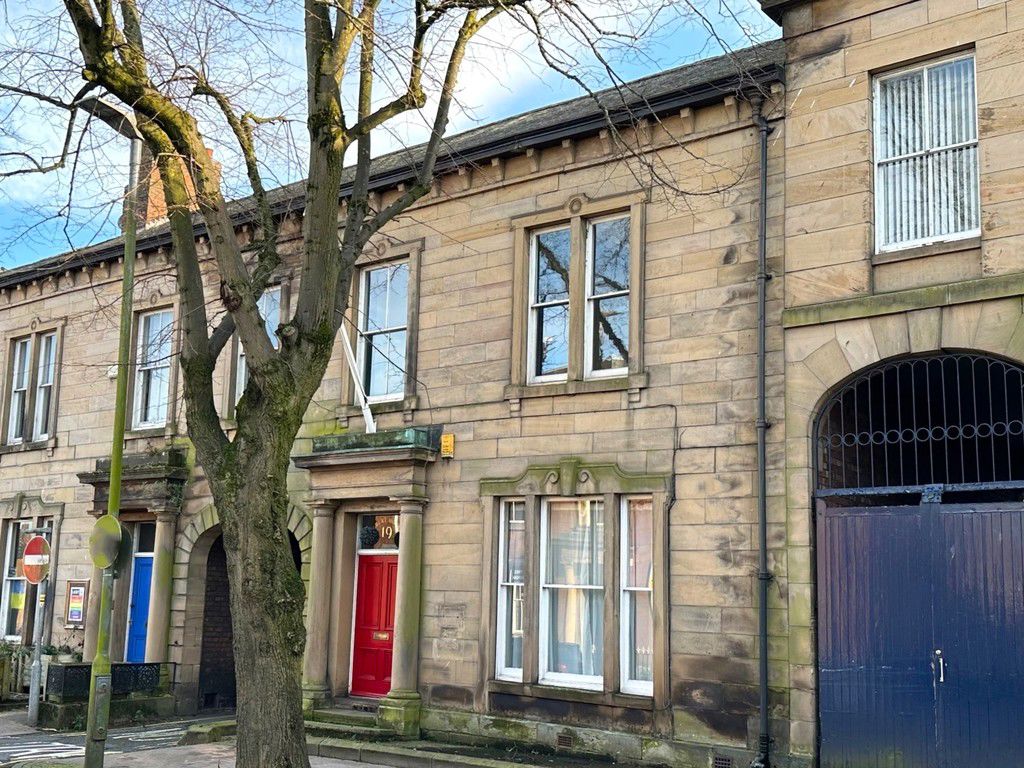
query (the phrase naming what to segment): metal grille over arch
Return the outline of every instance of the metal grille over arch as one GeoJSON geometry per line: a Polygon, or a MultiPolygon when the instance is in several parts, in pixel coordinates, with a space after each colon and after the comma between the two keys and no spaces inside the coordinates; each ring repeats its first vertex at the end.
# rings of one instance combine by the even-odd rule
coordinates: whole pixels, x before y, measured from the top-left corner
{"type": "Polygon", "coordinates": [[[814,523],[815,603],[813,624],[817,649],[818,765],[822,768],[917,766],[948,768],[979,765],[1024,766],[1019,713],[1024,710],[1024,621],[1024,453],[1024,367],[979,352],[955,351],[889,360],[854,375],[826,400],[815,426],[817,484],[814,523]]]}
{"type": "Polygon", "coordinates": [[[1024,368],[986,355],[963,353],[941,353],[887,362],[860,373],[830,397],[823,406],[815,429],[818,490],[827,492],[845,489],[906,489],[930,486],[958,486],[979,487],[1024,484],[1024,368]]]}

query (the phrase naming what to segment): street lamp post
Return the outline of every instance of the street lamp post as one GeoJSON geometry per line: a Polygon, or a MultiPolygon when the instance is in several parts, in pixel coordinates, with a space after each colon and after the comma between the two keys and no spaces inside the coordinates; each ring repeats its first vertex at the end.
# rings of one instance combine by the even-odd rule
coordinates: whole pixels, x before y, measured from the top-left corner
{"type": "MultiPolygon", "coordinates": [[[[123,268],[115,407],[110,468],[107,515],[114,518],[118,517],[120,502],[124,438],[127,408],[127,391],[132,319],[132,308],[136,238],[136,192],[141,162],[142,142],[134,117],[131,113],[97,98],[89,98],[80,103],[81,107],[106,123],[120,134],[131,140],[129,176],[125,199],[123,268]]],[[[113,589],[113,565],[103,567],[99,607],[97,643],[96,653],[92,663],[85,749],[85,768],[103,768],[111,697],[111,663],[110,654],[113,589]]]]}

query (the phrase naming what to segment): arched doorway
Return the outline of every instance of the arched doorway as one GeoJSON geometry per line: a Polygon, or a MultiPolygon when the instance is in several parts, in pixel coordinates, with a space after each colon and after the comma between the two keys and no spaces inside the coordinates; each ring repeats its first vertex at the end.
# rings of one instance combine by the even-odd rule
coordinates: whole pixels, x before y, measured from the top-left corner
{"type": "MultiPolygon", "coordinates": [[[[207,554],[199,675],[199,692],[198,701],[200,710],[235,707],[235,678],[232,629],[226,554],[222,535],[217,535],[207,554]]],[[[289,531],[289,543],[296,570],[301,571],[301,550],[298,540],[289,531]]]]}
{"type": "Polygon", "coordinates": [[[867,768],[961,768],[966,765],[1024,765],[1024,743],[1019,737],[1019,717],[1024,708],[1024,532],[1024,368],[978,353],[940,353],[887,362],[854,375],[824,402],[815,426],[819,741],[821,768],[855,765],[867,768]]]}
{"type": "Polygon", "coordinates": [[[211,545],[207,558],[199,678],[199,704],[202,709],[233,707],[235,703],[235,679],[233,657],[233,638],[228,590],[228,577],[226,557],[222,534],[211,545]]]}

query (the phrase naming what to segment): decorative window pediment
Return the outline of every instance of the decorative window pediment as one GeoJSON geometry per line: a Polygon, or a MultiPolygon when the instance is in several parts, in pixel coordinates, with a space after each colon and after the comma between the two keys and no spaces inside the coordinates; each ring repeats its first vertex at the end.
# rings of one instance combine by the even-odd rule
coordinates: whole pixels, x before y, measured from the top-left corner
{"type": "Polygon", "coordinates": [[[528,467],[519,477],[507,479],[481,479],[481,495],[487,496],[548,495],[570,496],[612,493],[642,493],[668,490],[670,479],[668,475],[633,473],[624,470],[612,463],[588,463],[573,457],[567,457],[552,465],[536,465],[528,467]]]}

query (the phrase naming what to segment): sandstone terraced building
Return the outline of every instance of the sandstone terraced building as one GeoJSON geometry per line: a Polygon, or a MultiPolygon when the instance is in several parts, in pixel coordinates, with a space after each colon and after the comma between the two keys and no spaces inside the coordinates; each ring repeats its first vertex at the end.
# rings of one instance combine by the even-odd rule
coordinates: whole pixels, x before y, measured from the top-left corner
{"type": "MultiPolygon", "coordinates": [[[[1016,726],[1024,701],[1024,316],[1024,0],[763,0],[783,40],[657,74],[625,88],[623,151],[592,99],[570,101],[455,136],[432,193],[360,259],[347,327],[358,363],[353,375],[340,346],[295,446],[290,523],[296,563],[308,580],[306,689],[311,707],[383,695],[382,718],[408,734],[527,742],[632,761],[718,768],[746,765],[767,746],[773,766],[1012,766],[1024,761],[1016,726]],[[378,432],[368,436],[352,377],[367,389],[378,432]]],[[[34,591],[20,576],[20,545],[28,528],[50,526],[58,565],[43,619],[50,640],[93,647],[97,575],[89,563],[86,535],[106,501],[121,245],[115,241],[0,273],[2,412],[0,464],[3,635],[17,643],[32,636],[34,591]]],[[[134,542],[116,584],[114,654],[129,663],[166,662],[179,712],[231,705],[233,692],[230,622],[218,517],[187,441],[175,359],[177,302],[166,229],[158,222],[139,233],[130,432],[122,514],[134,542]]],[[[260,305],[272,331],[300,275],[297,255],[282,267],[260,305]]],[[[220,361],[220,408],[227,426],[246,369],[237,344],[220,361]]],[[[377,161],[374,192],[386,202],[411,173],[405,152],[377,161]]],[[[300,188],[275,192],[284,238],[301,238],[300,188]]],[[[250,236],[244,203],[238,206],[238,237],[250,236]]]]}

